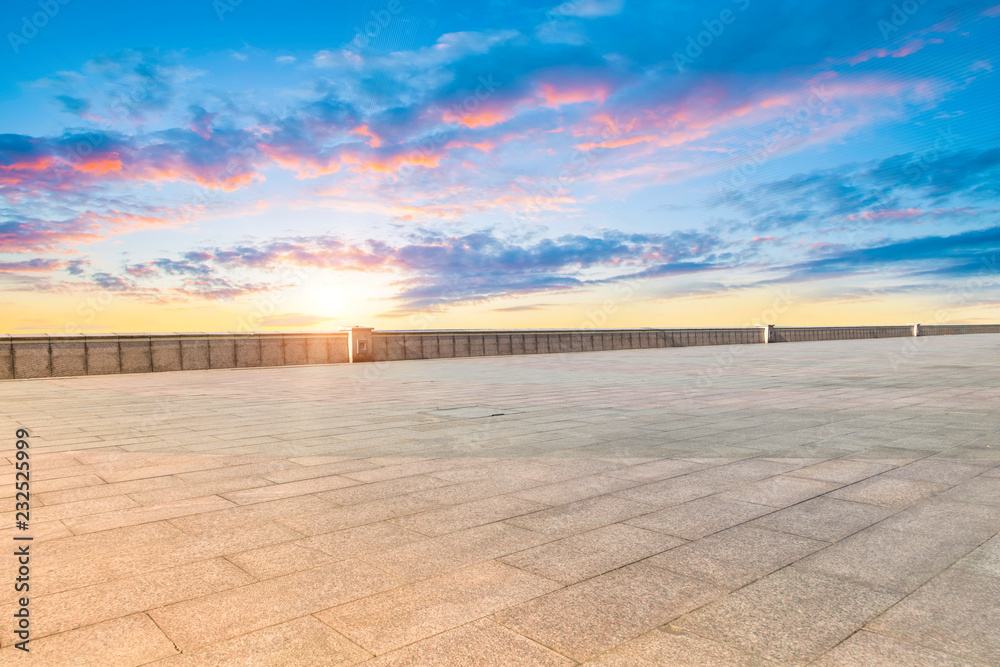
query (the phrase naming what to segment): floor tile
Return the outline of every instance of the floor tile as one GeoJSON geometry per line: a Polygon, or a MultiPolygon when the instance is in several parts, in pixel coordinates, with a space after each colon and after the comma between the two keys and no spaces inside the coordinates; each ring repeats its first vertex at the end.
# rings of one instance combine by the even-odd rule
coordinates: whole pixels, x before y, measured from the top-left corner
{"type": "Polygon", "coordinates": [[[899,596],[877,592],[862,586],[792,568],[786,568],[694,613],[677,620],[673,625],[683,630],[691,631],[737,649],[790,665],[806,664],[848,637],[898,600],[899,596]]]}
{"type": "Polygon", "coordinates": [[[868,625],[872,631],[916,643],[926,647],[987,664],[1000,664],[1000,633],[996,632],[1000,624],[1000,579],[955,570],[951,570],[931,581],[868,625]]]}
{"type": "Polygon", "coordinates": [[[683,544],[684,540],[624,524],[615,524],[578,534],[503,557],[503,562],[564,584],[569,584],[593,577],[683,544]]]}
{"type": "Polygon", "coordinates": [[[525,637],[486,619],[481,619],[381,656],[367,663],[371,667],[410,667],[416,665],[423,667],[452,667],[458,665],[466,665],[478,667],[506,667],[510,665],[529,667],[569,667],[577,663],[525,637]]]}
{"type": "Polygon", "coordinates": [[[494,615],[496,621],[511,629],[576,660],[585,660],[656,627],[723,594],[721,588],[641,563],[636,563],[543,596],[494,615]]]}
{"type": "Polygon", "coordinates": [[[478,564],[374,595],[317,613],[318,618],[374,654],[382,654],[427,638],[556,589],[559,584],[503,564],[492,561],[478,564]]]}

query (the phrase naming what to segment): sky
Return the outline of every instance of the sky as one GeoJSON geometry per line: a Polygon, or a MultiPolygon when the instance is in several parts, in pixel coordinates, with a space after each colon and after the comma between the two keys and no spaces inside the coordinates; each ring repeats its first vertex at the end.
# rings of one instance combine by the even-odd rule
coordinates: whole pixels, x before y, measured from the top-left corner
{"type": "Polygon", "coordinates": [[[388,329],[652,327],[1000,322],[1000,5],[991,1],[780,0],[488,2],[374,0],[350,3],[242,0],[176,0],[170,3],[67,0],[9,0],[0,13],[0,332],[15,334],[163,331],[331,330],[352,324],[388,329]]]}

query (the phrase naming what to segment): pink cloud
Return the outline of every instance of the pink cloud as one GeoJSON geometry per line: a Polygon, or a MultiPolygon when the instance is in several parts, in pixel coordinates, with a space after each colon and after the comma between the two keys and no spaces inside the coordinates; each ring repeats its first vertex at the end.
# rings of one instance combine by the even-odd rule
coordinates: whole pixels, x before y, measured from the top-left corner
{"type": "Polygon", "coordinates": [[[910,208],[906,209],[889,209],[868,211],[858,214],[851,214],[847,216],[847,220],[869,220],[873,221],[878,220],[910,220],[924,215],[926,211],[916,208],[910,208]]]}
{"type": "Polygon", "coordinates": [[[333,157],[321,157],[298,154],[294,148],[287,146],[260,144],[261,152],[281,167],[288,170],[296,172],[296,178],[301,179],[313,178],[338,172],[342,166],[333,157]]]}
{"type": "Polygon", "coordinates": [[[887,57],[896,58],[903,58],[919,51],[929,44],[940,44],[944,41],[938,38],[924,39],[917,38],[910,41],[896,49],[882,48],[868,49],[845,61],[852,66],[865,62],[874,58],[883,58],[887,57]]]}
{"type": "Polygon", "coordinates": [[[0,222],[0,252],[10,253],[39,252],[74,254],[78,245],[93,243],[108,238],[111,234],[126,233],[143,229],[170,227],[185,223],[194,215],[202,211],[201,207],[180,207],[176,208],[150,207],[142,213],[113,210],[102,212],[86,210],[69,219],[57,221],[22,218],[0,222]]]}
{"type": "MultiPolygon", "coordinates": [[[[443,148],[446,150],[471,147],[485,153],[490,153],[496,148],[497,144],[496,142],[489,140],[485,140],[477,142],[454,140],[447,143],[443,148]]],[[[502,144],[503,139],[500,139],[502,144]]]]}
{"type": "Polygon", "coordinates": [[[443,112],[441,118],[444,122],[461,124],[471,129],[490,127],[510,121],[523,111],[541,108],[557,110],[564,106],[588,103],[604,104],[610,94],[610,86],[603,82],[579,82],[560,84],[540,82],[531,91],[518,96],[504,99],[496,98],[485,100],[474,109],[464,108],[458,105],[443,112]]]}
{"type": "Polygon", "coordinates": [[[126,273],[134,277],[147,277],[156,275],[159,273],[155,267],[147,265],[126,266],[126,273]]]}
{"type": "Polygon", "coordinates": [[[34,258],[36,259],[11,262],[0,262],[0,272],[29,273],[50,273],[70,266],[70,262],[62,262],[57,260],[42,258],[34,258]]]}
{"type": "Polygon", "coordinates": [[[190,129],[203,139],[207,140],[211,137],[213,130],[212,125],[218,114],[205,112],[203,109],[197,108],[196,113],[188,125],[190,129]]]}
{"type": "Polygon", "coordinates": [[[564,105],[576,104],[588,102],[595,102],[602,105],[610,95],[607,86],[603,84],[580,84],[560,87],[547,83],[541,83],[539,87],[542,100],[541,106],[556,109],[564,105]]]}
{"type": "Polygon", "coordinates": [[[97,225],[78,219],[59,222],[41,221],[7,221],[0,223],[0,250],[6,253],[39,252],[59,252],[68,246],[94,242],[105,237],[97,225]]]}
{"type": "Polygon", "coordinates": [[[379,148],[382,144],[382,139],[379,137],[370,130],[367,125],[361,125],[351,130],[350,134],[365,136],[369,138],[368,144],[374,148],[379,148]]]}
{"type": "Polygon", "coordinates": [[[469,128],[476,128],[489,127],[506,122],[515,116],[513,109],[504,109],[497,107],[490,109],[484,109],[466,112],[462,111],[449,110],[443,113],[442,118],[443,122],[455,123],[459,123],[469,128]]]}
{"type": "Polygon", "coordinates": [[[588,151],[598,148],[616,148],[631,145],[638,143],[645,143],[657,141],[657,137],[653,135],[642,135],[640,136],[625,137],[611,140],[596,142],[587,142],[576,145],[577,150],[588,151]]]}
{"type": "Polygon", "coordinates": [[[847,219],[852,221],[863,220],[871,221],[884,220],[913,220],[924,217],[937,218],[962,215],[967,216],[976,216],[982,214],[982,211],[966,207],[927,210],[911,207],[906,209],[888,209],[872,210],[857,214],[848,214],[847,219]]]}
{"type": "Polygon", "coordinates": [[[406,166],[433,168],[439,166],[442,155],[419,150],[407,150],[393,154],[365,156],[357,153],[346,153],[342,158],[345,163],[353,164],[356,169],[362,171],[387,172],[395,172],[406,166]]]}
{"type": "Polygon", "coordinates": [[[467,207],[458,205],[425,204],[427,205],[393,206],[390,210],[398,220],[412,221],[430,218],[442,220],[458,220],[462,218],[466,211],[467,207]]]}
{"type": "Polygon", "coordinates": [[[204,141],[192,133],[176,137],[174,141],[157,141],[139,145],[131,138],[88,135],[58,139],[24,137],[13,135],[0,145],[0,184],[11,197],[18,193],[38,195],[46,191],[68,191],[109,182],[145,181],[149,182],[180,181],[194,183],[206,188],[232,191],[264,177],[256,171],[252,158],[234,158],[226,141],[204,141]]]}

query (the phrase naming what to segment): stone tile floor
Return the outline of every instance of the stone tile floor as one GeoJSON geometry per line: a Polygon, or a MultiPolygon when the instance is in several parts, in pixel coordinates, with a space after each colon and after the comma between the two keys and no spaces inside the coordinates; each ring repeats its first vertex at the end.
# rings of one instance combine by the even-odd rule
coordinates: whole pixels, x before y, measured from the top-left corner
{"type": "Polygon", "coordinates": [[[15,427],[32,430],[31,656],[12,648],[13,557],[2,557],[0,663],[47,665],[620,665],[999,665],[1000,645],[1000,336],[964,336],[672,349],[8,381],[0,382],[0,420],[6,440],[0,483],[4,554],[12,543],[15,427]]]}

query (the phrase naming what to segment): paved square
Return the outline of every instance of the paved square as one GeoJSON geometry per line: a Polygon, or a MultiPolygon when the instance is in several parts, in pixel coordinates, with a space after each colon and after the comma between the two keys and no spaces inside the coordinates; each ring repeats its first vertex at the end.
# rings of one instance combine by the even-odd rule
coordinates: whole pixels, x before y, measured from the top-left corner
{"type": "Polygon", "coordinates": [[[2,557],[0,663],[16,665],[617,665],[1000,665],[998,539],[1000,513],[1000,335],[961,336],[688,348],[0,381],[0,420],[6,440],[0,483],[3,551],[14,543],[14,429],[31,430],[31,654],[13,648],[15,558],[2,557]]]}

